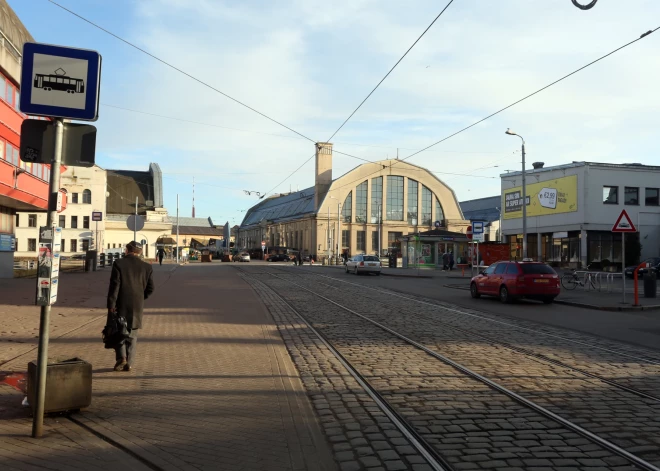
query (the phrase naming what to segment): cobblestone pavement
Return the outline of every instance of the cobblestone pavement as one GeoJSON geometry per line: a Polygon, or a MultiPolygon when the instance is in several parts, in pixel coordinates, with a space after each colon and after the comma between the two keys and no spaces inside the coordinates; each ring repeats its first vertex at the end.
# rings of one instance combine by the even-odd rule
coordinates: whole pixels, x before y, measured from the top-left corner
{"type": "MultiPolygon", "coordinates": [[[[103,296],[106,290],[109,272],[86,278],[96,303],[87,317],[76,329],[73,321],[65,333],[52,340],[49,357],[79,356],[93,364],[93,402],[90,408],[74,416],[46,419],[46,436],[39,440],[29,438],[31,420],[26,409],[19,407],[24,395],[0,384],[0,469],[43,469],[282,470],[332,470],[337,468],[316,416],[270,315],[249,287],[231,268],[210,265],[155,267],[157,291],[147,303],[144,329],[140,330],[136,364],[130,373],[112,371],[114,353],[102,347],[100,335],[105,319],[103,296]]],[[[26,346],[24,354],[5,363],[2,368],[8,371],[23,371],[37,353],[26,346]]],[[[53,309],[68,315],[78,307],[61,305],[53,309]]],[[[30,307],[36,317],[39,308],[30,307]]]]}
{"type": "MultiPolygon", "coordinates": [[[[629,462],[477,382],[343,310],[267,273],[273,273],[323,294],[404,334],[463,364],[639,456],[658,465],[660,408],[657,400],[645,399],[569,369],[519,353],[475,335],[474,331],[538,353],[653,393],[657,392],[658,366],[632,358],[653,358],[654,353],[614,342],[603,342],[585,335],[521,321],[518,326],[532,330],[522,330],[484,320],[482,312],[472,318],[434,301],[433,306],[415,305],[410,301],[313,275],[292,274],[285,269],[248,269],[248,273],[274,289],[319,328],[379,391],[431,442],[461,469],[521,467],[624,469],[629,462]],[[612,351],[598,350],[589,344],[612,351]]],[[[293,355],[299,369],[306,355],[293,355]]]]}

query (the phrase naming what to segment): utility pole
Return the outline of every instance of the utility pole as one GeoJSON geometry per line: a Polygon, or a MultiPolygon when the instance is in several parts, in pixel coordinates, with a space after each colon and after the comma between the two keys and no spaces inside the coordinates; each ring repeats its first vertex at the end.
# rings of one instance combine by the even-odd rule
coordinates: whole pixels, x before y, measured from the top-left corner
{"type": "MultiPolygon", "coordinates": [[[[50,299],[41,307],[38,352],[37,377],[36,402],[34,411],[32,433],[32,438],[40,438],[43,433],[43,421],[45,400],[48,353],[50,315],[51,309],[50,299]]],[[[48,206],[47,225],[52,231],[52,248],[54,250],[55,234],[53,229],[57,218],[57,205],[60,187],[60,172],[63,142],[64,122],[62,118],[54,118],[55,133],[54,142],[54,152],[51,169],[48,206]]]]}
{"type": "Polygon", "coordinates": [[[377,255],[380,259],[381,253],[381,220],[382,202],[379,202],[378,207],[378,247],[377,249],[378,251],[377,255]]]}
{"type": "Polygon", "coordinates": [[[328,210],[327,221],[328,219],[327,230],[328,234],[327,235],[328,241],[327,239],[327,244],[328,250],[327,248],[328,266],[330,262],[331,250],[331,240],[330,219],[330,208],[328,203],[328,210]]]}
{"type": "Polygon", "coordinates": [[[341,228],[341,205],[338,201],[338,222],[337,243],[337,249],[336,256],[338,261],[339,261],[339,257],[342,251],[343,241],[342,233],[341,228]]]}
{"type": "Polygon", "coordinates": [[[179,262],[179,196],[177,193],[177,206],[176,211],[177,215],[176,232],[176,260],[178,264],[179,262]]]}
{"type": "Polygon", "coordinates": [[[135,208],[135,215],[134,234],[133,241],[137,242],[137,234],[138,214],[138,198],[136,195],[135,208]]]}

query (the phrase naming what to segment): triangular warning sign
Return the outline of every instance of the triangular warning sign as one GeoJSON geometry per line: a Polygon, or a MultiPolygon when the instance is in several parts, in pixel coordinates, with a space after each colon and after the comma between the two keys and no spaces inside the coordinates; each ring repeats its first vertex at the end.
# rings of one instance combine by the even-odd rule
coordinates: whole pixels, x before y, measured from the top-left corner
{"type": "Polygon", "coordinates": [[[638,232],[625,209],[622,211],[612,229],[612,232],[638,232]]]}

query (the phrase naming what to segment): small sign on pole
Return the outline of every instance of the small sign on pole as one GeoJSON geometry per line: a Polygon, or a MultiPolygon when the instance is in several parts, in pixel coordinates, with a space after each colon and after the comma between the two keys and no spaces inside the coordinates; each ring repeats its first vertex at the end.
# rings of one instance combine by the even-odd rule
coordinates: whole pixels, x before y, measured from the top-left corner
{"type": "Polygon", "coordinates": [[[473,234],[482,234],[484,231],[484,222],[482,221],[472,221],[472,230],[473,234]]]}
{"type": "Polygon", "coordinates": [[[612,228],[612,232],[622,234],[622,266],[623,298],[623,303],[626,303],[626,291],[625,262],[625,233],[634,233],[638,231],[625,209],[623,209],[612,228]]]}
{"type": "Polygon", "coordinates": [[[95,211],[93,212],[92,213],[92,221],[101,222],[103,219],[103,213],[99,211],[95,211]]]}

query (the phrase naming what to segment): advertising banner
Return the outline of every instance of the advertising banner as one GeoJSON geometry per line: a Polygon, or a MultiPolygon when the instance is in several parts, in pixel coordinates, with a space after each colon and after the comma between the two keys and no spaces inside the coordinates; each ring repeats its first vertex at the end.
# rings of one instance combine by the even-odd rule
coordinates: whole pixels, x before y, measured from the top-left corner
{"type": "MultiPolygon", "coordinates": [[[[577,175],[572,175],[551,180],[528,184],[526,188],[526,211],[528,217],[574,212],[578,210],[577,189],[577,175]]],[[[504,212],[503,219],[513,219],[522,217],[522,186],[504,190],[503,201],[504,212]]]]}

